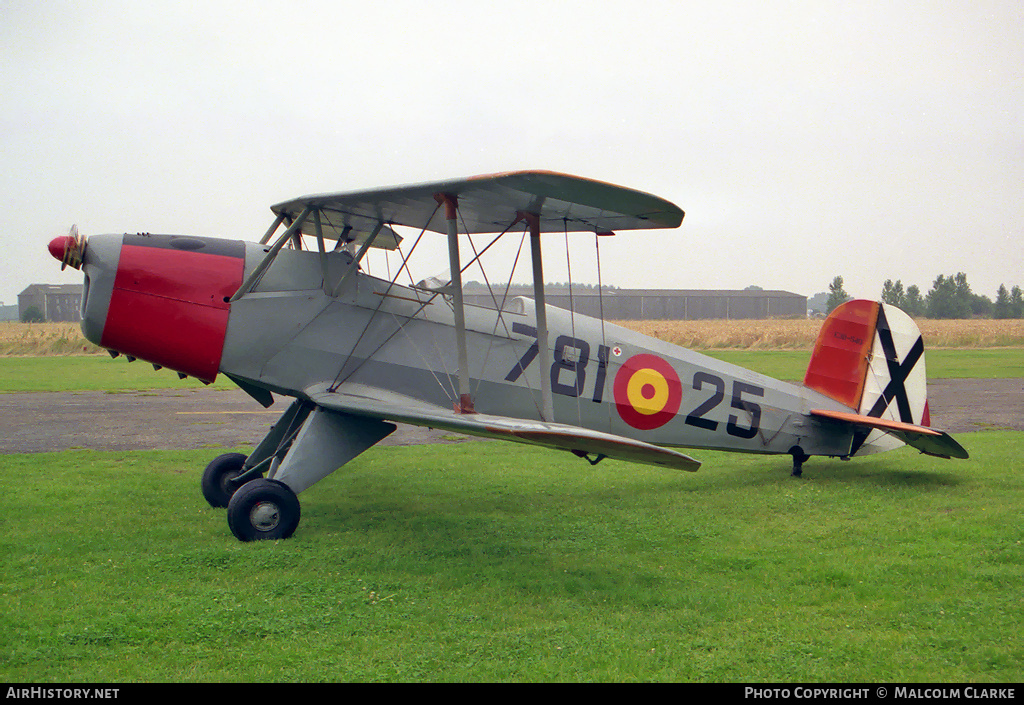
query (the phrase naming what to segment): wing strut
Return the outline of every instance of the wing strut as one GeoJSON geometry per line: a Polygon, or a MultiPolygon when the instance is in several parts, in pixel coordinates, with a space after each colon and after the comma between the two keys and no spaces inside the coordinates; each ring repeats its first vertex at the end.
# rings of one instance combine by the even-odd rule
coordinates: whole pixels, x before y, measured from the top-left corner
{"type": "Polygon", "coordinates": [[[475,413],[471,396],[466,333],[465,315],[458,238],[458,203],[457,196],[438,192],[435,197],[439,204],[444,204],[447,226],[448,246],[458,354],[458,386],[459,400],[456,410],[460,413],[475,413]]]}
{"type": "MultiPolygon", "coordinates": [[[[525,220],[530,231],[533,271],[538,350],[541,371],[550,369],[553,362],[548,339],[548,334],[540,233],[540,216],[536,213],[518,212],[516,221],[525,220]]],[[[550,377],[542,372],[540,376],[541,398],[543,421],[554,422],[552,389],[550,377]]]]}
{"type": "MultiPolygon", "coordinates": [[[[299,216],[277,240],[260,263],[246,279],[230,299],[231,304],[251,291],[269,267],[288,240],[300,231],[302,225],[314,206],[306,205],[299,216]]],[[[272,234],[280,224],[279,220],[268,233],[268,236],[272,234]]]]}
{"type": "Polygon", "coordinates": [[[325,294],[330,294],[328,260],[322,229],[321,216],[321,212],[318,208],[314,213],[315,229],[316,238],[318,246],[322,278],[322,289],[325,294]]]}
{"type": "Polygon", "coordinates": [[[286,213],[282,212],[277,217],[272,225],[261,239],[259,244],[265,244],[269,241],[273,234],[278,228],[285,218],[286,213]]]}

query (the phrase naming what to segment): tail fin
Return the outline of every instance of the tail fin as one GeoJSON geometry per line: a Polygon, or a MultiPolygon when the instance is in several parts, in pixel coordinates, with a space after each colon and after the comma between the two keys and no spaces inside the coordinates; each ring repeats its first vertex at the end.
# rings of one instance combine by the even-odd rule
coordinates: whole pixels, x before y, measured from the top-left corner
{"type": "MultiPolygon", "coordinates": [[[[926,427],[931,423],[928,409],[923,341],[918,327],[906,313],[891,305],[864,300],[852,300],[835,309],[825,321],[819,334],[804,381],[805,385],[855,410],[858,415],[926,427]]],[[[857,432],[852,454],[864,454],[892,449],[901,445],[901,440],[882,430],[865,425],[857,432]]]]}

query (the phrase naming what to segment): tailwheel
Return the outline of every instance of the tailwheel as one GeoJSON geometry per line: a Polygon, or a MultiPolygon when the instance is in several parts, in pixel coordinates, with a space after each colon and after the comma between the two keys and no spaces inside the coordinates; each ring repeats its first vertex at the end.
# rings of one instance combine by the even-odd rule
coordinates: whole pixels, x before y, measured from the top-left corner
{"type": "Polygon", "coordinates": [[[789,450],[793,458],[793,465],[791,475],[794,477],[802,477],[802,464],[810,458],[800,447],[797,446],[789,450]]]}
{"type": "Polygon", "coordinates": [[[260,478],[250,481],[237,490],[228,503],[227,511],[228,525],[233,534],[241,541],[288,539],[294,532],[300,520],[300,506],[298,498],[289,487],[280,482],[260,478]]]}
{"type": "Polygon", "coordinates": [[[240,453],[227,453],[219,456],[209,463],[204,471],[201,482],[202,494],[211,507],[218,508],[227,507],[232,496],[237,489],[237,485],[232,481],[241,474],[247,456],[240,453]]]}

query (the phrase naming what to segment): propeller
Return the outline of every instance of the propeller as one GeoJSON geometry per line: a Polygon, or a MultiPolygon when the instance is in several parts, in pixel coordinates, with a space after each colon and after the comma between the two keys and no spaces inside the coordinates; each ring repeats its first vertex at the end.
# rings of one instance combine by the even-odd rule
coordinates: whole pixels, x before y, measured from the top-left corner
{"type": "Polygon", "coordinates": [[[49,244],[48,249],[51,255],[62,263],[61,270],[70,265],[76,269],[80,269],[82,264],[87,243],[87,239],[79,233],[77,225],[73,225],[70,229],[68,235],[55,237],[49,244]]]}

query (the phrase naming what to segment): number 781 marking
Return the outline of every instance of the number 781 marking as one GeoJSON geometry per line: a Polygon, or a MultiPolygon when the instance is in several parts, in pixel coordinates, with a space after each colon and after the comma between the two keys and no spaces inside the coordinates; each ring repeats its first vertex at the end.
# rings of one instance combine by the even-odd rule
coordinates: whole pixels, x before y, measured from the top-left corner
{"type": "MultiPolygon", "coordinates": [[[[571,397],[581,397],[586,381],[586,369],[590,359],[591,349],[588,341],[561,334],[556,340],[553,349],[553,360],[550,371],[551,386],[552,392],[571,397]]],[[[535,339],[504,378],[507,382],[516,382],[539,354],[539,344],[537,340],[537,328],[513,321],[512,332],[523,334],[535,339]]],[[[593,400],[598,403],[602,401],[607,372],[609,348],[604,345],[598,345],[598,364],[593,400]]]]}

